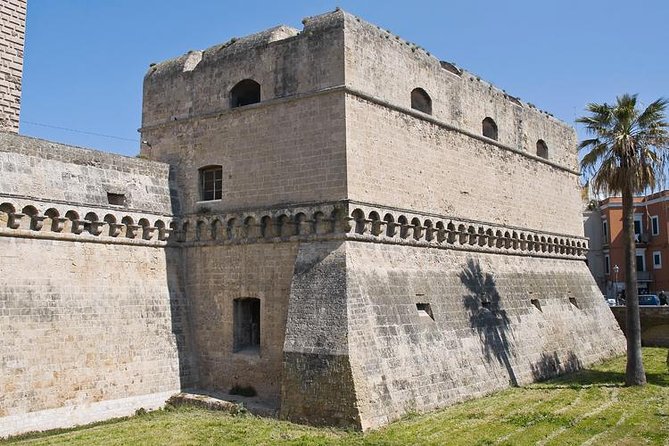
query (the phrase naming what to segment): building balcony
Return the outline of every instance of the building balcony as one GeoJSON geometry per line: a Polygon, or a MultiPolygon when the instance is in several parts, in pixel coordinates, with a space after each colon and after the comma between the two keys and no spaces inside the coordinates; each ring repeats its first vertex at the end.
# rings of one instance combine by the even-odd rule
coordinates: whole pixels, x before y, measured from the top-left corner
{"type": "Polygon", "coordinates": [[[638,271],[637,274],[637,282],[653,282],[653,274],[649,271],[638,271]]]}

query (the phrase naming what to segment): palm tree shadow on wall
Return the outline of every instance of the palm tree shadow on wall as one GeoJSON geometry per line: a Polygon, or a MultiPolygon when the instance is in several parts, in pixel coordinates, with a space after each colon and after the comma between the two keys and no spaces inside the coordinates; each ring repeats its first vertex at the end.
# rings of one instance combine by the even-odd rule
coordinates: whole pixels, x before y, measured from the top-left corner
{"type": "Polygon", "coordinates": [[[467,287],[469,294],[463,297],[463,306],[468,310],[470,326],[477,331],[482,344],[482,348],[486,361],[490,362],[495,360],[504,365],[509,376],[509,381],[512,386],[519,386],[510,359],[513,355],[508,336],[510,329],[510,322],[505,310],[500,308],[500,296],[497,290],[493,274],[483,272],[480,263],[473,259],[468,259],[467,264],[459,276],[462,283],[467,287]]]}

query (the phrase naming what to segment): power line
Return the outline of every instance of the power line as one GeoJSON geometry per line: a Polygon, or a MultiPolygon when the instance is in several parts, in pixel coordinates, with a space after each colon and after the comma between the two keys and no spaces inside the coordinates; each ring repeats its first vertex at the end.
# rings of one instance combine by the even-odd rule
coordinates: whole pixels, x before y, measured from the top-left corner
{"type": "Polygon", "coordinates": [[[75,133],[84,134],[88,135],[108,138],[126,141],[134,142],[138,143],[140,141],[137,139],[131,139],[117,136],[98,133],[80,130],[40,123],[25,120],[21,120],[21,124],[22,123],[44,127],[49,128],[67,131],[75,133]]]}

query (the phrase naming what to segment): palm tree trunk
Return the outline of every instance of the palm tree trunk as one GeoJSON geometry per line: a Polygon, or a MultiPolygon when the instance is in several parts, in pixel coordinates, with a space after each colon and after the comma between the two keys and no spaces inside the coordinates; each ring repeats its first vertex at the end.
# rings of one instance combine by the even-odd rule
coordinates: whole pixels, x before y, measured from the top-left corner
{"type": "Polygon", "coordinates": [[[625,281],[626,321],[627,359],[625,384],[629,386],[646,384],[646,378],[641,353],[641,336],[638,293],[637,288],[636,253],[636,244],[634,238],[634,219],[633,194],[627,187],[622,191],[623,231],[625,281]]]}

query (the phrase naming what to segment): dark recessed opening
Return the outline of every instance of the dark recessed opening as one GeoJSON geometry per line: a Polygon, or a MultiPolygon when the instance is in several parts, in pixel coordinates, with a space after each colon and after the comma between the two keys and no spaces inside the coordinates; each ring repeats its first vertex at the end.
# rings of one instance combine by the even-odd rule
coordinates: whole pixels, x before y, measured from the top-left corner
{"type": "Polygon", "coordinates": [[[260,84],[251,79],[245,79],[235,85],[230,92],[230,104],[231,108],[240,107],[260,102],[261,92],[260,84]]]}
{"type": "Polygon", "coordinates": [[[433,321],[434,320],[434,316],[429,303],[416,303],[416,307],[420,316],[426,317],[430,317],[433,321]]]}
{"type": "Polygon", "coordinates": [[[124,194],[108,193],[107,194],[107,199],[109,204],[114,205],[122,206],[125,205],[126,201],[125,196],[124,194]]]}
{"type": "Polygon", "coordinates": [[[531,299],[531,303],[540,311],[542,311],[541,305],[539,299],[531,299]]]}
{"type": "Polygon", "coordinates": [[[243,298],[241,299],[235,299],[233,312],[234,322],[234,339],[233,348],[235,352],[245,351],[256,352],[259,350],[260,342],[260,300],[256,298],[243,298]]]}
{"type": "Polygon", "coordinates": [[[580,309],[580,308],[576,299],[577,298],[570,297],[569,300],[572,305],[580,309]]]}

